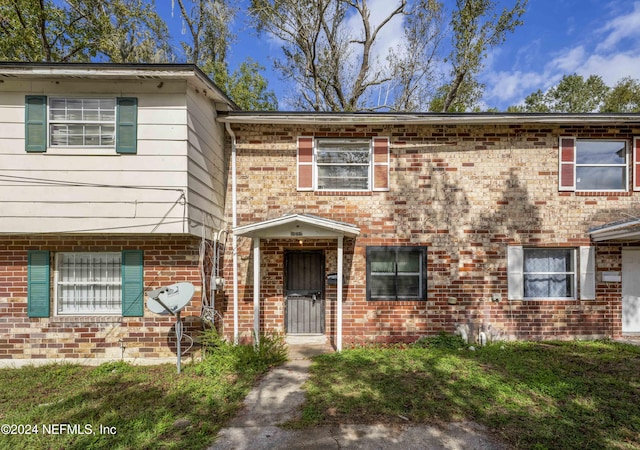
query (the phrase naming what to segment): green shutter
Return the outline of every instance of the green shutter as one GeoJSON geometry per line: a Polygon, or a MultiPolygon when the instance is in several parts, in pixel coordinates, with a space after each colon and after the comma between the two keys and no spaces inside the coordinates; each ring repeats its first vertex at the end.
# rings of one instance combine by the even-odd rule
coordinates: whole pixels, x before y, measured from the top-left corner
{"type": "Polygon", "coordinates": [[[46,108],[47,100],[46,96],[25,96],[25,150],[28,152],[46,152],[47,133],[46,128],[46,108]]]}
{"type": "Polygon", "coordinates": [[[124,250],[122,254],[122,315],[126,317],[138,317],[143,316],[144,298],[143,263],[143,252],[139,250],[124,250]]]}
{"type": "Polygon", "coordinates": [[[116,149],[117,153],[126,154],[133,154],[137,153],[137,98],[131,98],[119,97],[117,100],[116,125],[116,149]]]}
{"type": "Polygon", "coordinates": [[[28,251],[28,317],[49,317],[50,313],[50,260],[48,251],[28,251]]]}

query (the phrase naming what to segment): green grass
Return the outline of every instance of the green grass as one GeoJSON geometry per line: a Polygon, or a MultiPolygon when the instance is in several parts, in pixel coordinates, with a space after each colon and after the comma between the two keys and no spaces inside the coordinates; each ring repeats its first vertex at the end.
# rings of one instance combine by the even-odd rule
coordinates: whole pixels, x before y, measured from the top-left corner
{"type": "Polygon", "coordinates": [[[207,357],[202,363],[182,365],[182,373],[178,375],[175,365],[133,366],[121,362],[109,363],[96,367],[89,367],[67,364],[0,370],[0,424],[30,425],[29,432],[36,430],[38,434],[1,435],[0,449],[198,449],[205,448],[212,443],[218,431],[239,409],[245,396],[261,374],[271,367],[284,361],[286,351],[281,340],[273,338],[262,338],[260,347],[241,346],[235,347],[213,338],[207,348],[207,357]],[[70,424],[73,428],[62,429],[58,424],[70,424]]]}
{"type": "Polygon", "coordinates": [[[454,339],[437,337],[413,346],[389,348],[358,348],[316,358],[307,386],[308,398],[301,421],[289,425],[297,427],[336,423],[408,423],[441,423],[470,420],[483,424],[497,437],[514,448],[531,449],[640,449],[640,348],[611,342],[525,342],[496,344],[470,351],[454,339]]]}
{"type": "MultiPolygon", "coordinates": [[[[485,425],[494,435],[516,449],[640,449],[640,347],[604,342],[525,342],[496,344],[470,352],[456,338],[440,336],[413,345],[387,348],[365,347],[317,357],[307,386],[308,398],[301,420],[289,425],[299,427],[338,423],[408,423],[444,424],[448,422],[471,420],[485,425]]],[[[207,448],[221,427],[237,412],[245,396],[263,372],[284,360],[284,346],[277,338],[261,338],[261,347],[231,346],[212,336],[203,340],[207,356],[202,363],[183,365],[183,373],[177,376],[175,365],[140,367],[117,362],[91,368],[68,364],[0,370],[0,424],[37,425],[38,434],[0,436],[0,448],[95,449],[207,448]],[[79,427],[71,430],[52,428],[58,423],[79,427]],[[117,434],[99,433],[105,427],[117,434]]]]}

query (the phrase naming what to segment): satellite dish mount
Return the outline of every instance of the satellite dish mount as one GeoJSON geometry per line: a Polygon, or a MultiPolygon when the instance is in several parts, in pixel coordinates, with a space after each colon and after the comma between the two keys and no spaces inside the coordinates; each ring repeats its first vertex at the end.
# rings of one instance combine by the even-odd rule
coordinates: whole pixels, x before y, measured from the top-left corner
{"type": "Polygon", "coordinates": [[[193,284],[188,282],[181,282],[157,289],[151,291],[147,293],[147,306],[149,310],[157,314],[170,314],[176,317],[176,321],[175,328],[177,344],[177,372],[180,373],[181,369],[181,342],[183,334],[183,329],[180,314],[181,310],[191,301],[195,291],[193,284]]]}

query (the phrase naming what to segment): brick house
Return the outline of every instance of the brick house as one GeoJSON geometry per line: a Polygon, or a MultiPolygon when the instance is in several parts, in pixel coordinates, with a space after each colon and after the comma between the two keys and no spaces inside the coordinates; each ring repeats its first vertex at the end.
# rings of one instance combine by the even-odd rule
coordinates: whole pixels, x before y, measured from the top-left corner
{"type": "Polygon", "coordinates": [[[141,362],[175,359],[174,317],[154,314],[145,306],[145,293],[174,282],[193,282],[196,294],[183,313],[186,335],[193,335],[213,315],[223,335],[239,343],[265,332],[285,333],[288,339],[310,342],[330,342],[338,349],[358,343],[410,341],[424,335],[457,331],[475,339],[619,338],[640,333],[640,207],[640,157],[636,150],[640,129],[639,115],[389,114],[350,114],[242,112],[196,67],[188,65],[147,65],[0,63],[0,366],[69,358],[93,363],[120,358],[141,362]]]}
{"type": "Polygon", "coordinates": [[[214,306],[211,280],[215,270],[211,262],[225,230],[224,208],[227,159],[223,126],[216,123],[217,110],[237,108],[195,65],[139,65],[0,63],[0,197],[3,205],[0,222],[0,364],[10,365],[67,358],[95,363],[120,358],[141,362],[176,359],[175,318],[150,312],[146,306],[144,292],[178,282],[193,282],[197,292],[182,314],[186,336],[201,328],[200,317],[214,306]]]}
{"type": "Polygon", "coordinates": [[[256,113],[233,111],[218,117],[230,134],[232,159],[227,200],[227,220],[233,230],[233,242],[228,243],[225,262],[226,300],[221,306],[226,337],[247,341],[255,331],[283,333],[331,342],[336,348],[359,343],[411,341],[421,336],[458,330],[470,339],[528,339],[619,338],[640,332],[640,246],[636,246],[640,235],[640,159],[635,144],[640,132],[639,115],[385,114],[256,113]]]}

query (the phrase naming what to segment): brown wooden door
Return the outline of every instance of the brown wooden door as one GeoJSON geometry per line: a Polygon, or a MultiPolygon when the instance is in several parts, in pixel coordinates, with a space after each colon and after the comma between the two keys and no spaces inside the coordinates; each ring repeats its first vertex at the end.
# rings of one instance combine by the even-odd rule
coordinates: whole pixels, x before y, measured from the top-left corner
{"type": "Polygon", "coordinates": [[[286,333],[291,334],[323,334],[325,329],[324,275],[324,256],[322,252],[316,251],[287,251],[285,255],[285,281],[286,315],[286,333]]]}

